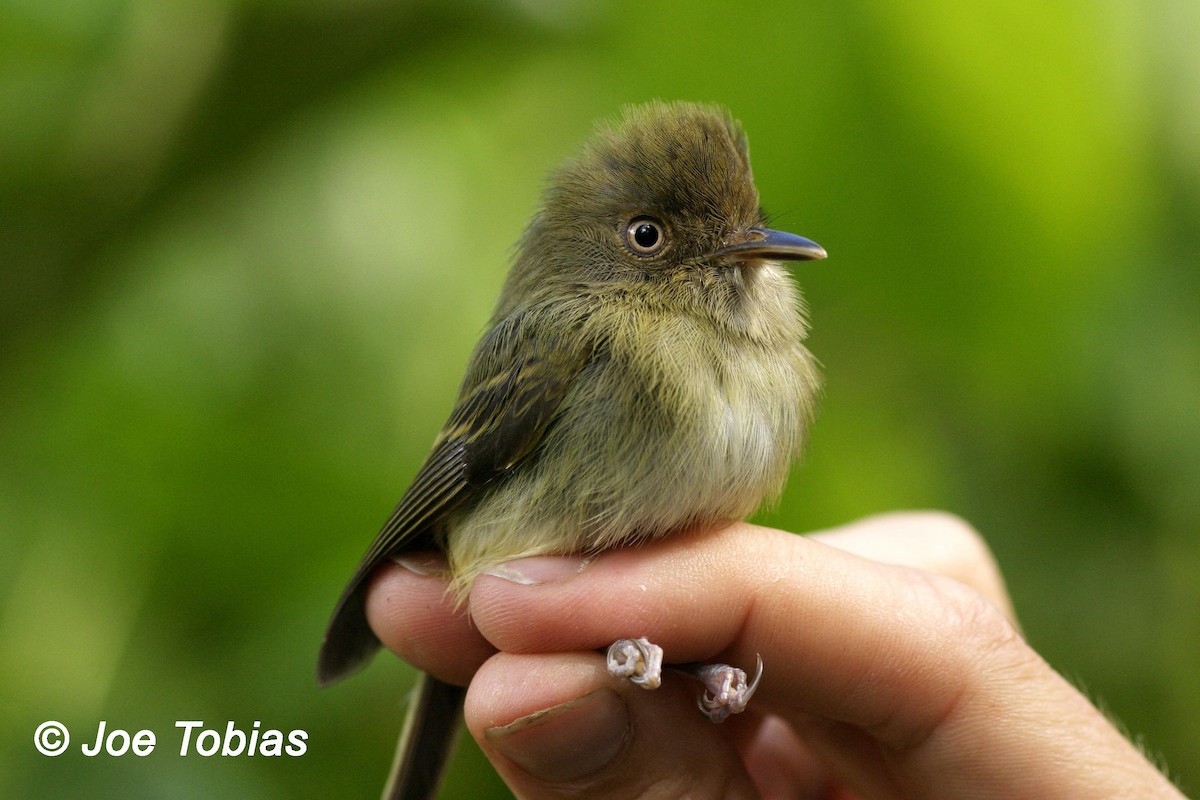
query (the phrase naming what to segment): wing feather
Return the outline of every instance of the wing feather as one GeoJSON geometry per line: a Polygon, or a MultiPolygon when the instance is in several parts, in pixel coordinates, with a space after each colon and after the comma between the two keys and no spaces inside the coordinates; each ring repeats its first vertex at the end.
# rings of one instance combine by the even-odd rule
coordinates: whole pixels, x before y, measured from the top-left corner
{"type": "Polygon", "coordinates": [[[562,339],[548,342],[522,335],[522,320],[517,318],[498,325],[478,346],[458,403],[413,481],[362,558],[333,612],[321,649],[318,664],[318,682],[325,686],[357,670],[380,645],[365,619],[365,594],[370,575],[386,560],[400,551],[440,549],[440,537],[447,515],[476,501],[497,479],[534,453],[568,389],[590,354],[585,348],[564,349],[562,339]]]}

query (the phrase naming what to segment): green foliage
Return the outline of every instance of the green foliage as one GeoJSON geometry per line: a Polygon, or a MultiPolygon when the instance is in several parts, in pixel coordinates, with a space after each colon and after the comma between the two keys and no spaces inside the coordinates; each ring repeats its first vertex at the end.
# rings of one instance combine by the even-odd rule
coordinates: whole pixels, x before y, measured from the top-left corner
{"type": "MultiPolygon", "coordinates": [[[[545,172],[622,104],[658,97],[723,102],[745,123],[762,196],[781,226],[811,236],[830,251],[829,261],[796,268],[814,313],[812,348],[825,365],[828,383],[810,453],[768,523],[802,532],[894,507],[947,507],[979,526],[998,553],[1029,640],[1163,759],[1192,792],[1200,781],[1200,269],[1200,66],[1194,56],[1200,17],[1194,5],[1140,0],[800,4],[573,2],[196,2],[8,0],[0,8],[0,704],[0,795],[8,797],[352,797],[377,791],[398,728],[407,669],[386,657],[345,686],[318,692],[312,679],[317,643],[340,586],[410,477],[442,420],[545,172]],[[309,752],[300,758],[179,758],[173,723],[186,719],[309,731],[309,752]],[[46,718],[64,721],[79,738],[98,724],[157,732],[161,747],[146,757],[38,756],[32,732],[46,718]]],[[[504,795],[477,753],[464,754],[446,796],[504,795]]]]}

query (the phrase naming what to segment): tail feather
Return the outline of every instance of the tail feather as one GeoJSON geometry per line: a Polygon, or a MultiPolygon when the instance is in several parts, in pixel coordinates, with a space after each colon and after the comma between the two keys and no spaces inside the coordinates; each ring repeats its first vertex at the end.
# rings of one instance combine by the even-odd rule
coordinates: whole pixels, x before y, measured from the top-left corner
{"type": "Polygon", "coordinates": [[[437,790],[457,734],[466,688],[445,683],[427,674],[422,674],[414,690],[387,784],[381,800],[431,800],[436,797],[437,790]]]}

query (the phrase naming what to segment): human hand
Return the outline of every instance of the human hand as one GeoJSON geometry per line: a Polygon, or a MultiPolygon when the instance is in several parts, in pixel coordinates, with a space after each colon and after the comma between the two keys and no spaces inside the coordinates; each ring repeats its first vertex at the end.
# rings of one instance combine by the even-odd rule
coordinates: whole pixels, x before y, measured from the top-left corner
{"type": "Polygon", "coordinates": [[[470,683],[465,710],[468,727],[515,793],[522,797],[747,797],[878,798],[933,797],[1178,798],[1182,796],[1098,711],[1030,649],[1016,630],[1001,578],[981,538],[958,520],[938,513],[908,513],[872,518],[808,538],[744,524],[669,538],[648,546],[604,553],[582,568],[579,558],[536,558],[510,563],[502,577],[481,576],[470,595],[471,623],[448,604],[443,580],[393,566],[377,575],[367,614],[383,642],[420,668],[451,682],[470,683]],[[717,660],[749,668],[761,653],[767,671],[748,711],[714,727],[693,707],[699,684],[667,672],[661,689],[650,693],[609,677],[598,649],[618,638],[644,635],[664,648],[668,662],[717,660]]]}

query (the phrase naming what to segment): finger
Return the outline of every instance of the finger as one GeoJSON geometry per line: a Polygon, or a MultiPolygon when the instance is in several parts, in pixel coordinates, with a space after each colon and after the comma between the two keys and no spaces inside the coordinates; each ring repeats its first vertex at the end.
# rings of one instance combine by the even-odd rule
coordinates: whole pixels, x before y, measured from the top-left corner
{"type": "MultiPolygon", "coordinates": [[[[967,671],[966,654],[982,638],[999,643],[1016,635],[996,608],[963,584],[922,571],[865,559],[814,540],[740,523],[722,530],[679,536],[642,548],[605,552],[573,577],[527,586],[485,575],[477,580],[470,600],[473,618],[481,633],[503,651],[524,652],[594,649],[623,636],[645,636],[665,649],[667,662],[724,660],[747,669],[760,653],[767,669],[755,700],[774,710],[816,714],[859,726],[879,725],[881,719],[896,719],[897,730],[879,732],[899,744],[923,734],[955,700],[967,671]]],[[[521,561],[505,565],[510,572],[528,569],[521,561]]],[[[536,559],[533,566],[541,569],[549,559],[536,559]]]]}
{"type": "Polygon", "coordinates": [[[849,795],[835,794],[834,776],[785,719],[769,714],[764,716],[753,730],[751,739],[738,743],[744,764],[762,798],[807,798],[824,800],[849,799],[849,795]]]}
{"type": "MultiPolygon", "coordinates": [[[[754,703],[787,719],[834,770],[864,797],[939,796],[1006,797],[1024,796],[1089,797],[1097,785],[1131,786],[1129,773],[1137,772],[1138,788],[1153,786],[1156,793],[1128,796],[1168,796],[1169,786],[1086,700],[1031,651],[995,604],[964,583],[928,571],[866,559],[814,540],[746,525],[676,537],[642,548],[605,553],[579,572],[540,584],[480,577],[470,598],[475,619],[485,637],[507,650],[545,651],[586,649],[616,637],[644,635],[666,648],[668,661],[705,659],[717,654],[733,663],[750,663],[758,651],[768,666],[754,703]]],[[[532,563],[543,577],[554,574],[545,558],[532,563]]],[[[520,575],[528,566],[516,561],[505,566],[510,574],[520,575]]]]}
{"type": "Polygon", "coordinates": [[[1015,614],[999,568],[987,544],[977,531],[959,517],[940,511],[915,512],[897,512],[873,516],[832,530],[810,534],[811,538],[869,559],[921,569],[951,578],[971,587],[985,596],[1014,622],[1015,614]]]}
{"type": "Polygon", "coordinates": [[[728,730],[733,726],[714,726],[695,712],[694,700],[681,682],[650,693],[609,676],[599,654],[519,655],[499,653],[480,668],[468,692],[464,710],[468,728],[515,794],[528,800],[563,797],[616,798],[735,798],[756,796],[728,730]]]}
{"type": "Polygon", "coordinates": [[[464,609],[456,609],[447,588],[444,566],[439,570],[437,557],[417,554],[405,558],[403,564],[391,563],[377,570],[367,594],[366,611],[369,624],[382,643],[405,661],[449,683],[466,685],[480,665],[495,651],[471,624],[464,609]]]}
{"type": "MultiPolygon", "coordinates": [[[[668,662],[706,660],[730,650],[740,663],[752,665],[760,652],[767,663],[801,661],[821,666],[855,660],[871,663],[896,639],[942,638],[940,620],[929,621],[934,612],[921,608],[913,621],[895,620],[920,602],[943,603],[942,593],[971,606],[982,598],[961,584],[925,572],[868,560],[816,540],[740,523],[720,530],[680,535],[648,546],[605,552],[580,570],[575,559],[531,558],[505,565],[506,581],[489,575],[478,578],[470,602],[475,625],[499,649],[516,652],[599,648],[614,638],[644,635],[667,649],[668,662]],[[560,579],[550,566],[565,564],[560,579]]],[[[846,687],[831,675],[832,685],[813,684],[811,694],[818,697],[846,687]]],[[[766,684],[781,685],[768,673],[766,684]]]]}

